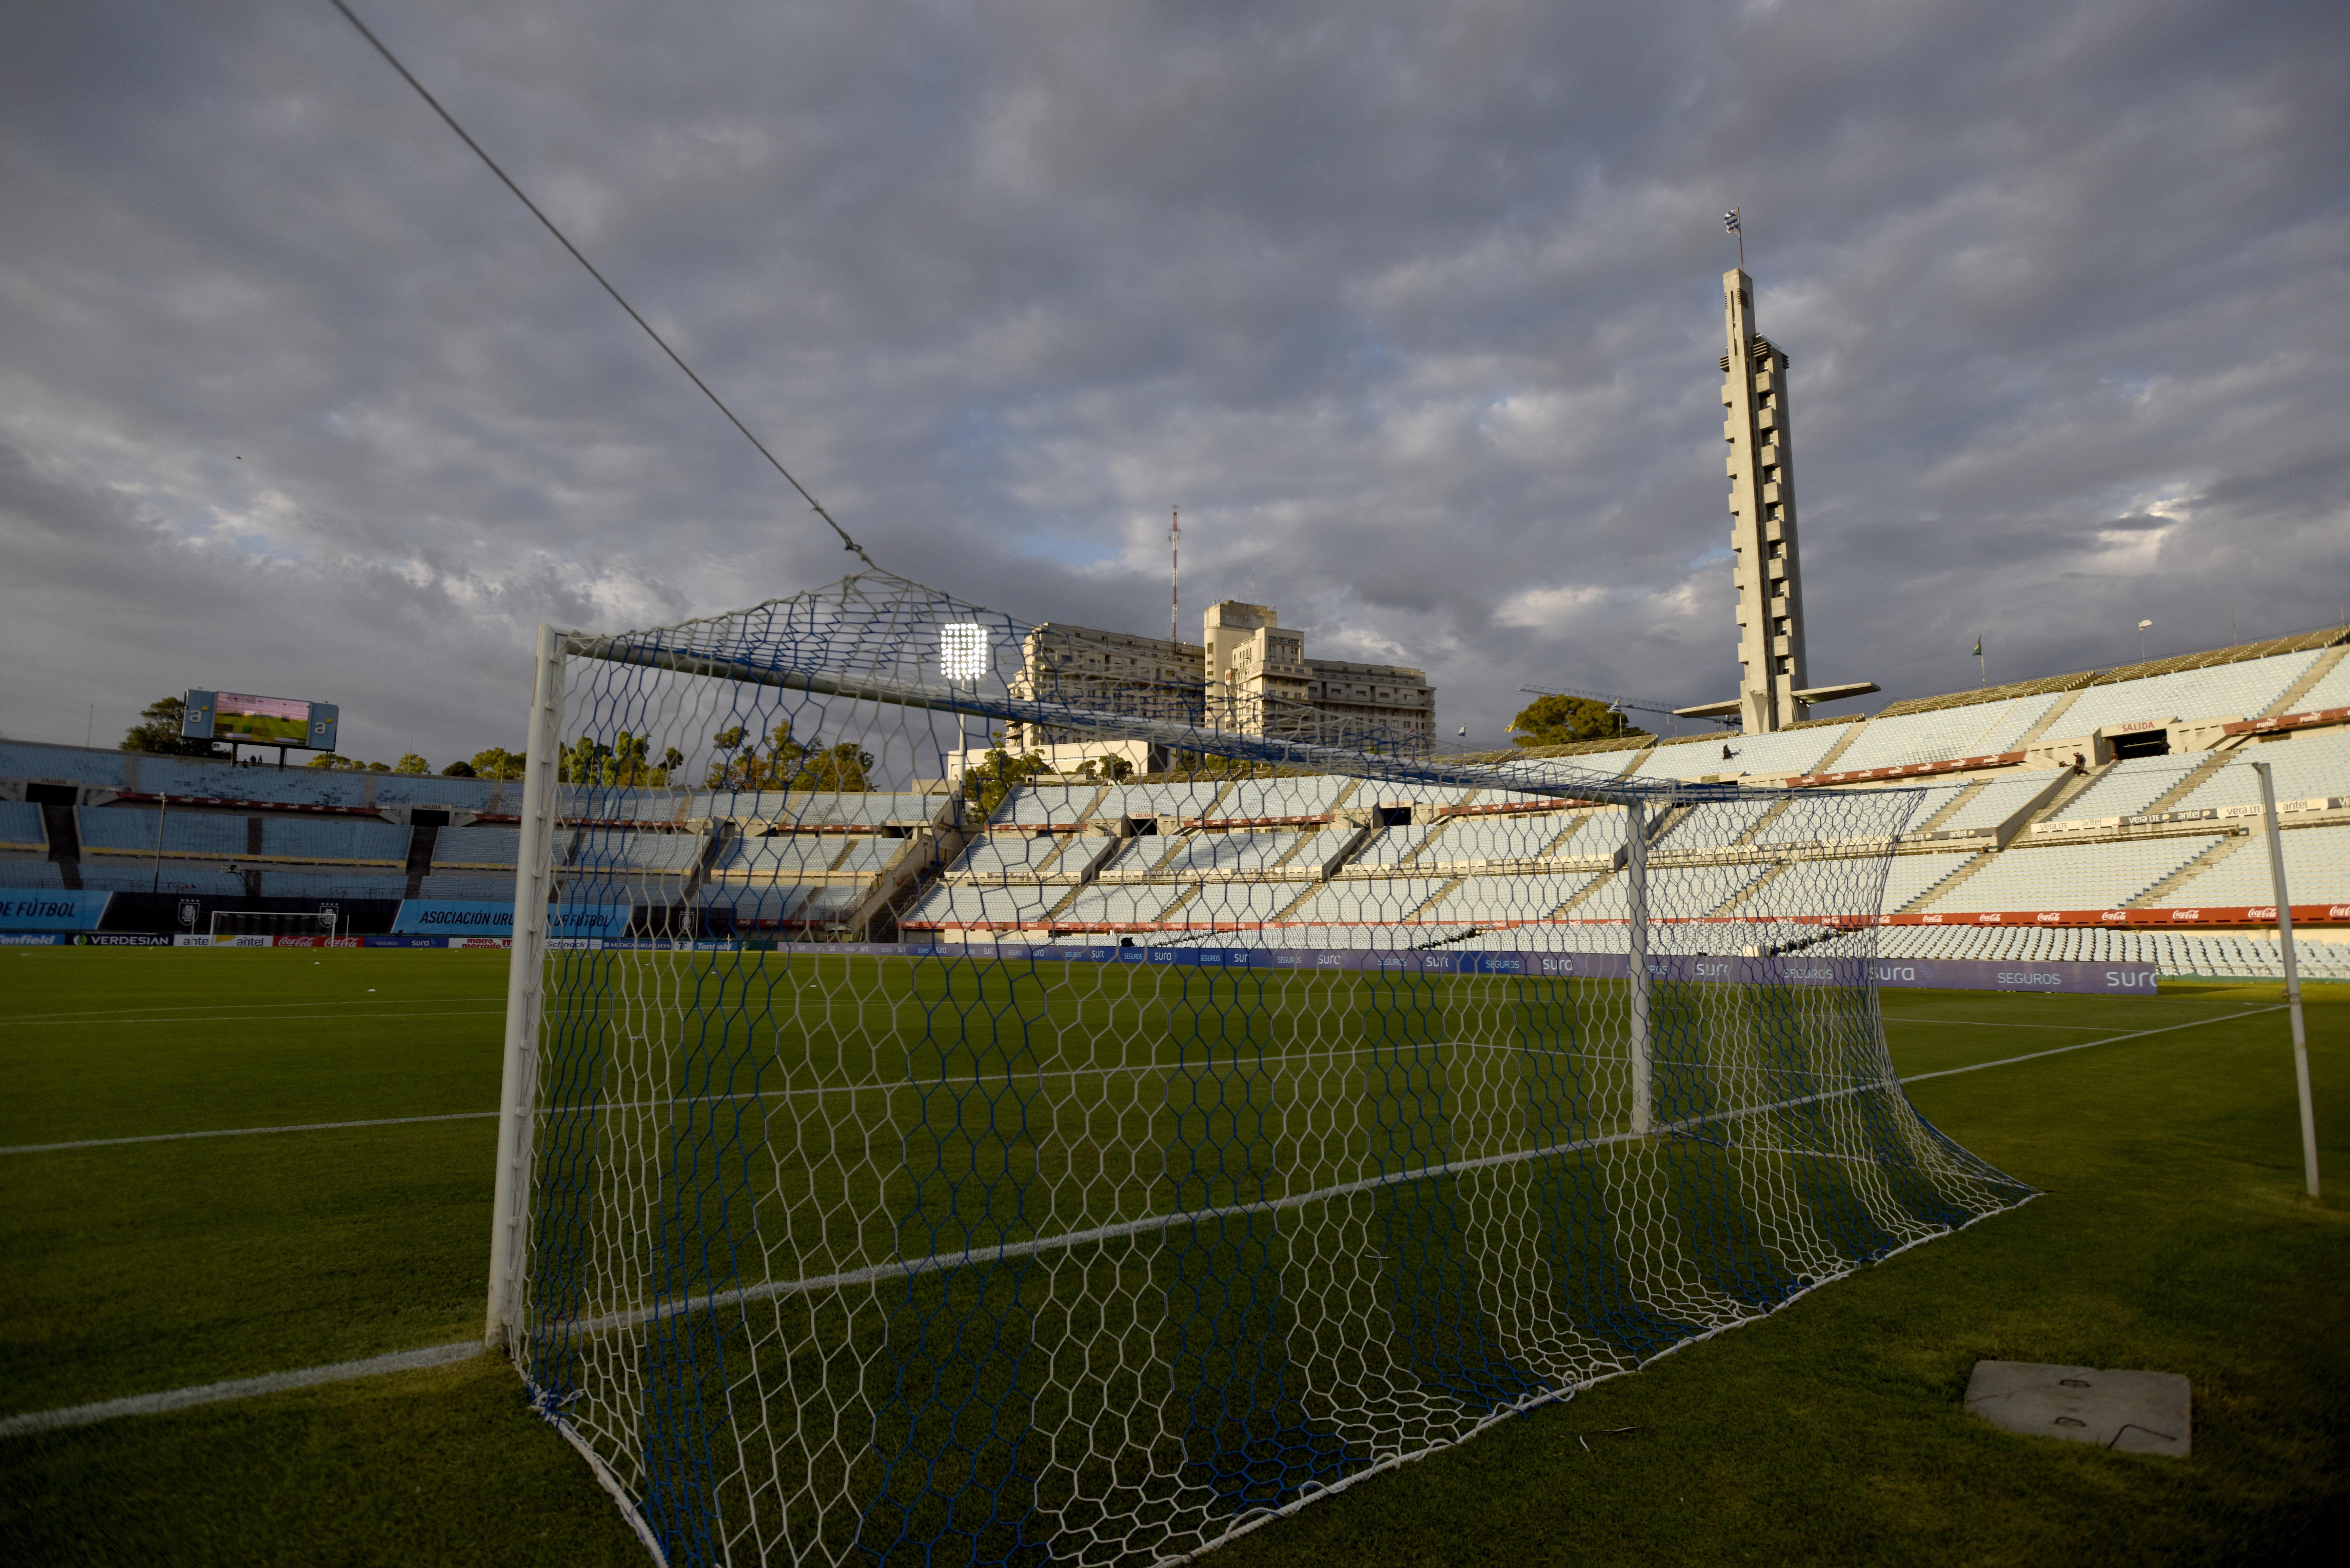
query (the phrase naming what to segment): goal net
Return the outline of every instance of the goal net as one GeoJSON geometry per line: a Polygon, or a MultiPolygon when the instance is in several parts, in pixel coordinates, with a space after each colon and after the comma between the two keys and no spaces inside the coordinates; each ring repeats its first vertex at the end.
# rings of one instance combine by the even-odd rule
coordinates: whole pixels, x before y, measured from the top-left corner
{"type": "Polygon", "coordinates": [[[342,922],[338,913],[327,910],[294,912],[236,910],[213,910],[209,919],[209,932],[214,940],[235,937],[285,937],[335,938],[342,922]]]}
{"type": "Polygon", "coordinates": [[[1067,659],[1032,627],[883,573],[730,615],[618,636],[541,631],[521,842],[488,1334],[667,1563],[1139,1563],[1186,1557],[1336,1490],[1783,1306],[1815,1286],[2032,1196],[1920,1119],[1889,1066],[1871,975],[1875,924],[1914,792],[1815,793],[1653,780],[1551,761],[1433,757],[1422,733],[1232,691],[1234,683],[1067,659]],[[625,910],[627,936],[567,936],[573,912],[625,910]]]}

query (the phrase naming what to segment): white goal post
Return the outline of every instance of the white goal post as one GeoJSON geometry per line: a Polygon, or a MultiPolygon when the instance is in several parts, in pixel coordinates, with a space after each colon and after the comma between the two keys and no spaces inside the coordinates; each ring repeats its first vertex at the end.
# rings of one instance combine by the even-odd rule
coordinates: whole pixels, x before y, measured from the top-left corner
{"type": "Polygon", "coordinates": [[[1871,969],[1886,875],[1918,792],[1768,790],[1429,754],[1426,741],[1294,707],[1235,713],[1191,690],[1041,666],[1033,626],[882,573],[741,611],[615,636],[539,629],[522,811],[485,1331],[661,1563],[1125,1564],[1181,1560],[1388,1469],[1781,1308],[1823,1284],[2033,1197],[1919,1117],[1887,1058],[1871,969]],[[1011,728],[1053,742],[1145,742],[1161,771],[1139,778],[1065,778],[988,742],[1011,728]]]}

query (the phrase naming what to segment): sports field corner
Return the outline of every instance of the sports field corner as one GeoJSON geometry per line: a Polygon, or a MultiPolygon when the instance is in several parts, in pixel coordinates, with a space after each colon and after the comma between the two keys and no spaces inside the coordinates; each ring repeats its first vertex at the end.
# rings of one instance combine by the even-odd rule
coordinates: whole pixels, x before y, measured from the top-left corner
{"type": "MultiPolygon", "coordinates": [[[[2154,998],[1887,992],[1882,1004],[1896,1064],[1929,1120],[2043,1196],[1797,1299],[1768,1319],[1701,1343],[1279,1520],[1213,1552],[1217,1563],[2291,1561],[2314,1556],[2350,1513],[2350,1236],[2334,1180],[2317,1204],[2303,1198],[2282,989],[2272,983],[2168,985],[2154,998]],[[2001,1433],[1960,1407],[1970,1366],[1983,1358],[2178,1371],[2195,1386],[2193,1459],[2124,1455],[2001,1433]]],[[[463,1343],[480,1336],[504,960],[500,952],[115,950],[38,948],[6,955],[0,1178],[6,1185],[5,1417],[463,1343]],[[166,1135],[306,1127],[207,1138],[166,1135]]],[[[15,1560],[72,1563],[643,1563],[645,1552],[576,1454],[527,1410],[513,1371],[489,1356],[0,1439],[0,1533],[15,1560]]],[[[2331,1173],[2350,1160],[2350,987],[2314,985],[2306,999],[2322,1158],[2331,1173]]]]}

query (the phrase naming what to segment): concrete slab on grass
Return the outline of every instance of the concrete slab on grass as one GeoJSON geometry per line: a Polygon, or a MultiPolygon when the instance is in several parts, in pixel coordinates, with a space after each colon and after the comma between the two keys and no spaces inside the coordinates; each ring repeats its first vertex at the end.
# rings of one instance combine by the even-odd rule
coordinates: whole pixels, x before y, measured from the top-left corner
{"type": "Polygon", "coordinates": [[[2109,1449],[2185,1458],[2191,1452],[2191,1395],[2189,1378],[2176,1374],[1982,1360],[1975,1364],[1965,1399],[1968,1407],[2003,1428],[2016,1432],[2090,1442],[2109,1449]]]}

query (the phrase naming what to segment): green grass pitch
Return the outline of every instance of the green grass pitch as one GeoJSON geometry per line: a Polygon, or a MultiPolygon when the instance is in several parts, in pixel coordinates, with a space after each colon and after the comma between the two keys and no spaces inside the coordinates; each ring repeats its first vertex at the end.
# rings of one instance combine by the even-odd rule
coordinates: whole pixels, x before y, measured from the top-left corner
{"type": "MultiPolygon", "coordinates": [[[[2274,985],[2179,987],[2132,999],[1887,992],[1883,1004],[1897,1066],[1918,1074],[2179,1023],[2200,1026],[1915,1085],[1912,1097],[1938,1127],[2047,1196],[1811,1295],[1781,1313],[1306,1509],[1213,1554],[1219,1563],[2282,1561],[2315,1555],[2350,1511],[2350,1240],[2341,1202],[2303,1198],[2286,1026],[2274,985]],[[1980,1356],[2176,1370],[2194,1380],[2198,1432],[2192,1460],[2114,1455],[1997,1432],[1960,1407],[1970,1364],[1980,1356]]],[[[14,1414],[443,1344],[480,1333],[494,1121],[481,1117],[1,1155],[0,1414],[14,1414]]],[[[489,1359],[0,1442],[0,1541],[9,1560],[62,1563],[641,1563],[643,1552],[573,1452],[526,1412],[512,1371],[489,1359]]],[[[505,959],[499,952],[24,950],[0,957],[0,1147],[490,1110],[496,1098],[505,959]]],[[[2350,993],[2321,985],[2308,998],[2323,1158],[2350,1178],[2350,993]]]]}

